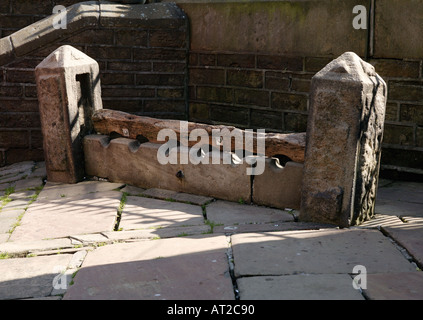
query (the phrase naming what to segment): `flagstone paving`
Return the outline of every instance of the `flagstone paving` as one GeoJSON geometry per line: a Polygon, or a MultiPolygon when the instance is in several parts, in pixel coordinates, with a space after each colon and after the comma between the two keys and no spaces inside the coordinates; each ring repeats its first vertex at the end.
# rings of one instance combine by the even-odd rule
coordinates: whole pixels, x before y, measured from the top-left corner
{"type": "Polygon", "coordinates": [[[68,185],[45,182],[45,167],[43,163],[25,162],[0,169],[0,299],[152,299],[205,300],[306,299],[354,300],[371,299],[423,299],[423,248],[423,184],[387,181],[381,181],[375,218],[358,227],[339,229],[332,226],[298,221],[296,211],[287,211],[226,201],[160,189],[143,189],[123,184],[97,180],[68,185]],[[362,286],[359,291],[353,287],[353,282],[362,286]],[[357,266],[364,267],[366,272],[356,271],[357,266]]]}
{"type": "Polygon", "coordinates": [[[115,225],[116,213],[120,203],[121,197],[121,193],[116,191],[109,191],[107,192],[97,192],[79,196],[69,197],[48,201],[42,200],[34,202],[27,210],[22,219],[19,226],[15,229],[10,238],[11,241],[25,241],[52,238],[57,238],[69,236],[73,234],[93,233],[105,231],[112,231],[115,225]]]}
{"type": "Polygon", "coordinates": [[[74,279],[74,283],[64,296],[64,300],[81,299],[127,299],[170,300],[230,300],[235,298],[226,255],[227,247],[226,237],[221,235],[204,235],[196,237],[168,239],[119,244],[99,248],[89,254],[84,262],[83,266],[74,279]]]}
{"type": "Polygon", "coordinates": [[[120,221],[119,228],[123,230],[154,228],[161,228],[169,226],[175,227],[178,226],[204,225],[204,219],[201,207],[184,203],[159,200],[150,198],[128,196],[122,212],[122,216],[120,221]]]}
{"type": "Polygon", "coordinates": [[[237,234],[232,237],[233,254],[236,261],[235,268],[235,276],[270,275],[307,274],[345,274],[352,273],[355,265],[364,265],[368,273],[391,272],[406,272],[416,270],[401,254],[383,234],[376,230],[345,229],[323,229],[321,230],[308,230],[281,232],[253,233],[237,234]],[[266,261],[265,266],[261,261],[266,261]]]}
{"type": "Polygon", "coordinates": [[[423,300],[423,272],[418,272],[388,273],[369,274],[367,277],[367,288],[363,290],[366,297],[373,300],[423,300]]]}
{"type": "Polygon", "coordinates": [[[61,270],[66,269],[72,258],[71,254],[56,255],[37,257],[23,259],[19,258],[4,259],[0,260],[0,299],[14,299],[49,296],[53,290],[53,280],[60,274],[61,270]]]}
{"type": "Polygon", "coordinates": [[[376,206],[375,209],[376,213],[381,213],[389,215],[402,216],[408,216],[423,217],[423,183],[411,182],[404,182],[397,181],[386,184],[378,190],[376,206]]]}
{"type": "Polygon", "coordinates": [[[274,276],[258,276],[241,278],[237,281],[241,300],[365,300],[359,291],[353,288],[352,283],[352,278],[347,274],[300,274],[298,275],[274,276]]]}
{"type": "Polygon", "coordinates": [[[382,230],[385,232],[402,246],[407,249],[408,253],[423,267],[423,218],[403,217],[403,221],[390,225],[382,226],[382,230]]]}
{"type": "Polygon", "coordinates": [[[222,224],[227,226],[231,225],[248,224],[255,224],[273,222],[295,221],[293,215],[286,211],[252,205],[237,204],[232,202],[219,200],[212,203],[207,206],[207,219],[216,224],[222,224]],[[256,213],[260,211],[260,215],[256,213]]]}

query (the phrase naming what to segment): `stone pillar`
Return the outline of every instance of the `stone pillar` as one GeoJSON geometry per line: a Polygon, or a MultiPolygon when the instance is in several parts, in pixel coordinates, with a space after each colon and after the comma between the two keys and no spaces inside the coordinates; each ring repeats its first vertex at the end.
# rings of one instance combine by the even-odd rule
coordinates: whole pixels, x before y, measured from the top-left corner
{"type": "Polygon", "coordinates": [[[373,66],[361,60],[355,53],[347,52],[331,62],[312,78],[304,168],[301,199],[300,220],[328,223],[344,227],[355,225],[373,216],[378,181],[387,92],[387,86],[381,77],[376,74],[373,66]]]}
{"type": "Polygon", "coordinates": [[[82,141],[83,137],[92,131],[91,117],[94,111],[102,108],[101,94],[98,63],[83,53],[70,46],[62,46],[52,53],[35,68],[42,131],[45,160],[48,180],[54,182],[75,183],[83,179],[85,173],[82,141]]]}

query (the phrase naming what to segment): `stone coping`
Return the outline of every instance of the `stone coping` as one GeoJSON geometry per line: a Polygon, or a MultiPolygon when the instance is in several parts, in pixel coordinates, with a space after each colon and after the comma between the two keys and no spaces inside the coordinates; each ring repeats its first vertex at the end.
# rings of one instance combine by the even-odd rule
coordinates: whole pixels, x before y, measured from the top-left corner
{"type": "Polygon", "coordinates": [[[54,29],[53,23],[60,13],[46,17],[45,19],[38,21],[4,38],[0,39],[0,66],[10,63],[17,58],[22,57],[55,41],[65,39],[77,33],[87,29],[115,27],[134,28],[141,28],[146,27],[150,28],[166,26],[170,28],[178,27],[187,23],[187,18],[184,12],[174,3],[156,3],[135,5],[123,4],[105,1],[86,1],[71,6],[67,8],[67,29],[54,29]]]}

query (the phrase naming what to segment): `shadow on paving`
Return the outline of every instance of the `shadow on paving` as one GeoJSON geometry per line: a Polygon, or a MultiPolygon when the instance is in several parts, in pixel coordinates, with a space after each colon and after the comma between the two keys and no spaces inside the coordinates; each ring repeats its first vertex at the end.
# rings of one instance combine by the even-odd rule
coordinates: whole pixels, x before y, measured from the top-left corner
{"type": "Polygon", "coordinates": [[[99,192],[47,201],[42,199],[38,200],[30,205],[22,219],[19,226],[15,229],[10,238],[11,241],[27,241],[51,238],[57,238],[66,237],[75,234],[79,234],[94,233],[113,230],[117,212],[121,198],[121,192],[110,191],[108,192],[99,192]]]}
{"type": "Polygon", "coordinates": [[[74,278],[74,283],[65,294],[64,299],[112,299],[129,300],[133,299],[148,300],[231,300],[235,298],[227,257],[227,246],[226,237],[221,235],[200,236],[124,243],[101,247],[88,254],[82,267],[74,278]]]}
{"type": "Polygon", "coordinates": [[[416,270],[416,266],[405,258],[390,240],[377,230],[353,229],[322,229],[297,231],[237,234],[231,237],[234,263],[234,274],[237,280],[241,299],[319,300],[326,299],[330,300],[359,299],[369,298],[374,299],[385,299],[388,295],[392,299],[423,299],[423,272],[416,270]],[[360,290],[353,288],[353,280],[360,285],[360,290]],[[387,285],[386,278],[390,278],[391,282],[387,285]],[[370,277],[377,274],[381,277],[370,277]]]}
{"type": "Polygon", "coordinates": [[[423,299],[423,273],[401,253],[391,239],[375,228],[379,228],[402,245],[420,262],[422,219],[415,216],[397,218],[393,215],[370,221],[367,228],[336,229],[294,221],[292,217],[281,211],[278,222],[272,222],[275,215],[274,209],[216,201],[206,206],[207,219],[222,224],[213,228],[205,223],[202,206],[142,197],[128,196],[124,207],[120,208],[124,195],[112,184],[87,182],[79,185],[45,188],[37,201],[30,205],[19,226],[12,235],[12,239],[29,240],[70,237],[80,235],[102,237],[107,245],[89,244],[90,248],[70,286],[61,291],[53,290],[53,281],[58,278],[58,266],[68,266],[73,255],[68,254],[6,259],[0,260],[0,299],[42,298],[64,293],[63,299],[178,300],[232,300],[236,298],[254,300],[339,299],[423,299]],[[355,289],[352,282],[362,273],[355,270],[355,266],[364,266],[367,277],[366,288],[355,289]],[[239,219],[246,216],[246,210],[264,210],[262,219],[256,224],[249,218],[245,221],[239,219]],[[124,231],[113,231],[120,210],[122,214],[119,227],[124,231]],[[223,211],[233,216],[221,219],[223,211]]]}
{"type": "MultiPolygon", "coordinates": [[[[314,230],[249,233],[235,234],[229,237],[221,234],[200,235],[105,245],[89,252],[63,298],[89,300],[105,299],[174,300],[232,300],[236,298],[256,300],[322,300],[365,299],[423,299],[423,272],[417,271],[414,265],[407,260],[387,237],[377,230],[359,229],[322,229],[314,230]],[[365,267],[367,278],[365,289],[359,291],[353,287],[354,279],[362,274],[363,270],[357,271],[353,268],[358,265],[365,267]]],[[[15,271],[15,279],[6,279],[0,274],[0,288],[6,288],[10,297],[23,298],[29,295],[13,295],[12,290],[28,287],[35,297],[49,296],[52,289],[52,266],[44,273],[47,263],[38,265],[38,276],[20,278],[15,271]],[[38,282],[43,288],[33,291],[38,282]]],[[[21,268],[26,269],[25,264],[44,257],[0,260],[0,268],[11,260],[20,260],[21,268]]],[[[358,284],[363,284],[360,277],[358,284]]]]}

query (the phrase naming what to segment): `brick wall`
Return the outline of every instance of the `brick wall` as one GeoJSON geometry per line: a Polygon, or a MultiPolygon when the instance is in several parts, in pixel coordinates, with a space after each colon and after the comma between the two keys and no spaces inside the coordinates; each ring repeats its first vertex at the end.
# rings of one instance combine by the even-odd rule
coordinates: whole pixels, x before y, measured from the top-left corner
{"type": "Polygon", "coordinates": [[[308,103],[308,94],[312,76],[332,59],[322,58],[306,58],[294,56],[269,55],[249,53],[229,53],[195,52],[190,51],[189,70],[190,79],[189,86],[190,118],[196,121],[219,123],[224,123],[247,128],[265,128],[272,131],[283,132],[306,132],[308,103]]]}
{"type": "MultiPolygon", "coordinates": [[[[309,57],[259,54],[251,53],[227,52],[223,53],[202,51],[191,51],[189,62],[189,88],[190,120],[212,123],[223,123],[246,128],[265,128],[272,131],[283,132],[299,132],[306,131],[311,77],[335,57],[309,57]]],[[[385,122],[383,164],[387,170],[393,166],[409,168],[410,173],[423,167],[423,94],[422,59],[370,59],[369,61],[388,84],[388,99],[385,122]]]]}
{"type": "MultiPolygon", "coordinates": [[[[388,100],[385,119],[384,142],[384,147],[382,155],[383,163],[386,169],[390,169],[394,166],[414,169],[423,170],[423,66],[423,59],[372,59],[370,62],[374,65],[377,71],[388,84],[388,100]]],[[[407,170],[410,172],[417,171],[415,170],[407,170]]]]}
{"type": "MultiPolygon", "coordinates": [[[[187,25],[154,29],[147,27],[135,30],[122,28],[87,30],[0,68],[0,163],[42,158],[42,139],[38,115],[38,105],[33,70],[38,63],[61,44],[71,44],[96,59],[100,63],[104,107],[157,117],[182,119],[186,117],[189,103],[188,119],[200,122],[230,124],[246,128],[264,128],[268,131],[289,132],[306,131],[310,78],[330,61],[346,51],[354,51],[360,55],[374,57],[369,60],[388,84],[388,99],[382,159],[383,167],[388,170],[394,167],[411,172],[423,172],[423,56],[417,42],[406,40],[422,33],[413,30],[422,26],[406,19],[411,10],[400,2],[377,1],[374,49],[373,55],[366,53],[366,30],[355,31],[351,28],[352,8],[358,2],[351,0],[337,4],[337,26],[332,25],[333,20],[316,21],[312,18],[331,10],[324,10],[325,6],[334,6],[332,1],[312,2],[292,1],[244,3],[201,3],[182,1],[178,4],[187,14],[191,24],[191,44],[188,40],[187,25]],[[308,5],[308,13],[298,19],[299,10],[289,11],[290,6],[297,9],[308,5]],[[277,32],[281,27],[289,37],[285,38],[277,32]],[[298,41],[292,41],[289,34],[294,34],[298,41]],[[267,16],[273,11],[272,20],[267,16]],[[188,45],[191,49],[187,59],[188,45]]],[[[51,13],[54,4],[70,5],[79,1],[62,1],[0,0],[0,37],[4,37],[51,13]]]]}
{"type": "MultiPolygon", "coordinates": [[[[135,28],[123,27],[87,29],[64,40],[38,50],[9,64],[0,67],[0,149],[4,149],[0,156],[0,163],[6,164],[26,160],[43,160],[42,137],[38,108],[38,102],[35,81],[34,68],[49,54],[63,44],[70,44],[96,60],[99,64],[104,108],[121,110],[126,112],[163,118],[187,119],[186,91],[187,73],[187,23],[179,20],[173,23],[153,24],[147,22],[144,26],[135,28]]],[[[55,1],[48,1],[0,0],[0,36],[4,37],[42,18],[51,13],[55,1]]],[[[59,4],[67,6],[79,1],[56,1],[59,4]]]]}

